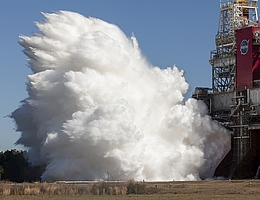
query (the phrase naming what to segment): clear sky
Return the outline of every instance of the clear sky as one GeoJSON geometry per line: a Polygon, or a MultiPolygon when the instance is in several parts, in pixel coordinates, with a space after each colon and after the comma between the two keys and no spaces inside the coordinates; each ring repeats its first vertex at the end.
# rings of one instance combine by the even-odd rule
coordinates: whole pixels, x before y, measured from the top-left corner
{"type": "Polygon", "coordinates": [[[0,151],[4,151],[8,149],[22,149],[22,147],[13,145],[19,137],[21,133],[15,131],[15,125],[9,117],[6,117],[20,105],[20,101],[27,97],[26,87],[27,75],[31,73],[27,65],[26,57],[22,52],[22,48],[18,43],[18,35],[31,35],[35,32],[39,32],[33,22],[45,20],[40,12],[53,12],[61,10],[67,10],[77,12],[87,17],[89,16],[96,17],[119,26],[128,37],[134,34],[138,41],[143,54],[152,65],[164,68],[176,64],[178,68],[185,71],[185,78],[190,85],[190,89],[186,96],[189,97],[196,86],[202,86],[211,87],[211,67],[208,62],[211,50],[215,49],[215,45],[214,38],[218,28],[219,12],[219,0],[201,0],[197,1],[185,0],[86,0],[46,0],[42,1],[28,0],[19,1],[17,0],[0,0],[0,51],[0,83],[1,88],[0,103],[0,151]]]}

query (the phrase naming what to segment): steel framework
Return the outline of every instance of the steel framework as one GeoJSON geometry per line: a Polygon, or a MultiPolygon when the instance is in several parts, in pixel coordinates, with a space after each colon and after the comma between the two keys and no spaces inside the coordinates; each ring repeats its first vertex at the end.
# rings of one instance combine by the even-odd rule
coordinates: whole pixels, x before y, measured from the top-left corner
{"type": "Polygon", "coordinates": [[[216,50],[211,51],[210,63],[212,67],[212,89],[206,88],[196,88],[193,97],[203,101],[209,106],[209,113],[213,119],[218,121],[233,132],[231,136],[231,150],[221,162],[215,172],[215,176],[225,176],[231,178],[252,178],[256,173],[258,166],[260,176],[260,96],[260,86],[259,70],[260,64],[254,64],[260,60],[260,24],[258,23],[257,4],[258,0],[237,0],[224,3],[220,2],[220,15],[218,27],[218,31],[215,37],[216,50]],[[251,40],[252,58],[250,57],[250,62],[245,61],[246,57],[241,57],[241,41],[245,37],[251,40]],[[249,76],[247,80],[254,81],[249,87],[244,87],[245,79],[240,79],[244,76],[249,76]],[[241,35],[243,31],[247,32],[248,35],[241,35]],[[238,40],[240,44],[237,48],[238,40]],[[250,33],[253,36],[248,36],[250,33]],[[245,71],[247,74],[243,74],[245,71]]]}
{"type": "Polygon", "coordinates": [[[258,0],[251,0],[250,3],[246,0],[237,0],[235,1],[230,1],[226,3],[220,3],[220,16],[219,20],[218,31],[215,38],[216,50],[211,51],[210,63],[212,67],[212,87],[213,93],[218,92],[232,91],[236,89],[236,30],[244,27],[253,26],[258,26],[258,16],[257,11],[258,7],[257,4],[258,0]]]}

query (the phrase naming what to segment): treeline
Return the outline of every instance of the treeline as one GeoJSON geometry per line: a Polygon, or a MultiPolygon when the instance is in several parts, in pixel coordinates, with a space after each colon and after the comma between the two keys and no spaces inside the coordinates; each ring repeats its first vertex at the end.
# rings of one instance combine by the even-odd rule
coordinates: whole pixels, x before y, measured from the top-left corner
{"type": "Polygon", "coordinates": [[[0,180],[2,180],[14,182],[30,182],[41,181],[40,177],[44,170],[44,167],[36,167],[30,166],[30,165],[27,161],[26,157],[27,153],[26,151],[10,150],[8,150],[4,152],[0,152],[0,180]]]}

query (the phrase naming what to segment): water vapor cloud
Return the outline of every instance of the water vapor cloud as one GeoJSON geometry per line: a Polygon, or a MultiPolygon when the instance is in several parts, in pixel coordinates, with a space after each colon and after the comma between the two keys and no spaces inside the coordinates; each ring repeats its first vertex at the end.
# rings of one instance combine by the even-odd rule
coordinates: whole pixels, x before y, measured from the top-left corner
{"type": "Polygon", "coordinates": [[[40,31],[32,36],[20,36],[19,44],[23,46],[32,74],[28,75],[27,89],[29,97],[22,101],[21,106],[11,114],[21,135],[16,143],[28,147],[29,161],[32,165],[46,165],[46,169],[41,178],[46,181],[65,180],[83,180],[106,179],[108,172],[115,180],[127,180],[131,178],[138,180],[197,180],[204,178],[211,177],[216,167],[230,147],[230,133],[207,115],[207,109],[204,103],[191,98],[184,102],[184,95],[188,89],[188,84],[185,80],[183,71],[175,66],[165,69],[153,66],[144,58],[138,46],[137,39],[133,36],[127,37],[117,26],[92,17],[87,18],[77,13],[66,11],[61,11],[57,13],[43,13],[45,21],[35,23],[40,31]]]}

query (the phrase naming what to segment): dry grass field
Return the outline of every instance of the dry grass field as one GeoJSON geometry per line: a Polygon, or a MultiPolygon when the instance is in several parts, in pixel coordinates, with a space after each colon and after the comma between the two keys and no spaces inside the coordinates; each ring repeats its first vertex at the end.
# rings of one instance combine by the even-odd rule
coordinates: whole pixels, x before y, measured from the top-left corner
{"type": "Polygon", "coordinates": [[[156,200],[161,200],[176,199],[180,200],[185,199],[193,200],[202,199],[232,199],[241,200],[247,199],[249,200],[260,199],[260,180],[228,180],[224,181],[211,181],[177,182],[135,182],[131,181],[126,183],[114,183],[100,182],[85,184],[75,184],[53,183],[24,183],[20,184],[6,183],[0,183],[0,200],[32,200],[36,199],[45,200],[67,200],[71,199],[80,200],[109,200],[120,199],[124,200],[128,199],[135,200],[143,200],[147,199],[156,200]]]}

